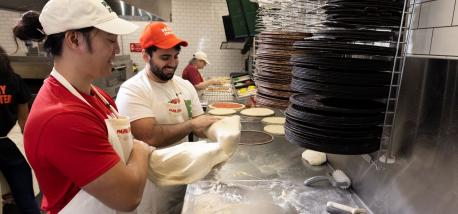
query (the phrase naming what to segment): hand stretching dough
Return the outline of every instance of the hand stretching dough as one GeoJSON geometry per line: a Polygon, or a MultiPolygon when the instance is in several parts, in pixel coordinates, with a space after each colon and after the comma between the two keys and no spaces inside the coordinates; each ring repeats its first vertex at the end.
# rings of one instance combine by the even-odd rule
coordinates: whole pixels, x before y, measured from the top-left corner
{"type": "Polygon", "coordinates": [[[209,173],[214,166],[229,159],[236,150],[239,141],[241,128],[239,115],[225,118],[214,123],[207,131],[207,137],[212,143],[207,143],[206,141],[192,142],[186,142],[170,147],[153,151],[150,158],[148,176],[151,181],[158,185],[163,186],[171,185],[188,184],[203,178],[209,173]]]}

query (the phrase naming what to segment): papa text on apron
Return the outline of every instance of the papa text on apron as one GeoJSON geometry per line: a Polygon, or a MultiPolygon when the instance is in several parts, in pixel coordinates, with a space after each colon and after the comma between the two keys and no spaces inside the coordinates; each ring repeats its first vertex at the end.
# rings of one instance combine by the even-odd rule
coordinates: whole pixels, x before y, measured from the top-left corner
{"type": "MultiPolygon", "coordinates": [[[[95,87],[92,87],[97,96],[108,106],[110,107],[112,114],[108,115],[108,119],[105,119],[105,123],[107,127],[108,135],[108,139],[119,156],[124,163],[128,160],[133,146],[133,138],[131,134],[129,118],[125,116],[121,116],[97,90],[95,87]]],[[[121,213],[111,208],[110,208],[88,193],[81,189],[74,197],[59,213],[64,214],[78,214],[85,213],[110,214],[121,213]]],[[[61,75],[54,69],[50,74],[55,78],[68,90],[75,96],[88,105],[91,106],[73,86],[61,75]]]]}

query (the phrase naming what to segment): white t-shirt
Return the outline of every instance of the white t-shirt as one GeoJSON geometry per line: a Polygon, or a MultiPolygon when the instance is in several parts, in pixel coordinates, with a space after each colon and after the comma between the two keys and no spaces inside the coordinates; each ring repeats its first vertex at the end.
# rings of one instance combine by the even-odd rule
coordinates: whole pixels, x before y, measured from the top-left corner
{"type": "Polygon", "coordinates": [[[158,124],[178,124],[204,113],[197,92],[191,83],[176,75],[170,80],[165,83],[160,83],[152,81],[147,75],[147,71],[144,69],[122,84],[116,98],[116,103],[120,114],[130,117],[130,122],[144,118],[154,117],[158,124]],[[187,108],[185,103],[189,103],[187,108]]]}

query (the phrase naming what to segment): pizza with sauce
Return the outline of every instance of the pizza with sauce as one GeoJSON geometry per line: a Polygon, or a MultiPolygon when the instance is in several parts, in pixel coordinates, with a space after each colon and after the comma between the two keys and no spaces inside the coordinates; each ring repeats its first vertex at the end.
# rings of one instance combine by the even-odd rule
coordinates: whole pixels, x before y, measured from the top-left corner
{"type": "Polygon", "coordinates": [[[208,106],[213,109],[218,108],[227,109],[240,110],[246,107],[245,106],[245,105],[239,103],[231,102],[215,102],[208,106]]]}

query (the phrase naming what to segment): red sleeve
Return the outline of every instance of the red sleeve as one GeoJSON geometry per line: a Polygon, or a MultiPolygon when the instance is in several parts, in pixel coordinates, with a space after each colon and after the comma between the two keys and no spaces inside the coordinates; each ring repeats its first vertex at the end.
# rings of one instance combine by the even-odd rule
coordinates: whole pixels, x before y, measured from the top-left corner
{"type": "Polygon", "coordinates": [[[203,80],[200,74],[197,69],[193,67],[188,65],[183,73],[183,79],[185,79],[189,81],[194,85],[196,85],[202,82],[203,82],[203,80]]]}
{"type": "Polygon", "coordinates": [[[47,137],[41,142],[46,142],[46,157],[50,164],[57,168],[59,172],[77,184],[80,188],[91,182],[117,164],[120,159],[112,147],[108,140],[106,128],[104,124],[92,114],[80,112],[66,112],[56,116],[49,121],[46,128],[41,135],[47,137]],[[69,124],[64,126],[61,124],[69,124]]]}

